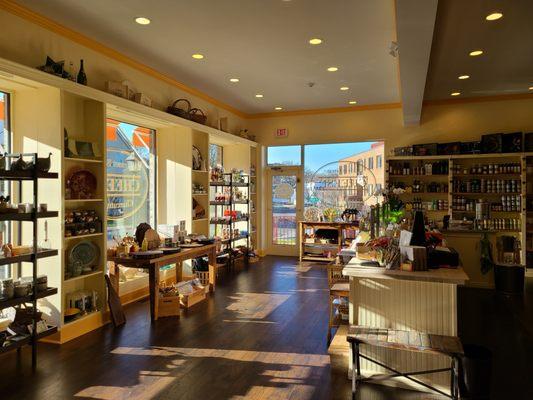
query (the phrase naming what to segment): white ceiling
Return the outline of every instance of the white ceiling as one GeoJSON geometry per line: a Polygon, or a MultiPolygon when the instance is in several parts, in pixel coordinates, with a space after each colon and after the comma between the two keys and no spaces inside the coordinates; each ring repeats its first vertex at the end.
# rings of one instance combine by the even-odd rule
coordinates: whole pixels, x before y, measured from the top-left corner
{"type": "Polygon", "coordinates": [[[396,38],[394,0],[193,0],[159,0],[155,1],[137,0],[112,1],[108,0],[18,0],[19,3],[64,25],[88,36],[246,113],[271,112],[277,106],[282,106],[284,111],[348,106],[348,100],[356,100],[359,105],[399,102],[398,61],[389,55],[389,44],[396,38]],[[144,15],[153,21],[149,26],[142,26],[135,23],[133,18],[144,15]],[[317,46],[308,45],[308,39],[318,37],[325,41],[317,46]],[[191,58],[192,53],[203,53],[206,59],[198,61],[191,58]],[[338,72],[326,72],[328,66],[339,66],[338,72]],[[228,82],[230,77],[238,77],[241,81],[236,84],[228,82]],[[350,86],[350,91],[339,91],[340,86],[350,86]],[[255,98],[256,93],[263,93],[264,99],[255,98]]]}
{"type": "Polygon", "coordinates": [[[528,88],[533,86],[533,0],[441,0],[439,3],[429,71],[425,94],[425,98],[429,100],[446,99],[451,98],[450,92],[461,91],[461,97],[473,97],[499,95],[531,92],[528,88]],[[485,20],[486,15],[498,10],[504,14],[502,19],[490,22],[485,20]],[[482,49],[485,53],[478,57],[471,57],[467,54],[474,49],[482,49]],[[470,79],[458,80],[458,75],[470,75],[470,79]]]}

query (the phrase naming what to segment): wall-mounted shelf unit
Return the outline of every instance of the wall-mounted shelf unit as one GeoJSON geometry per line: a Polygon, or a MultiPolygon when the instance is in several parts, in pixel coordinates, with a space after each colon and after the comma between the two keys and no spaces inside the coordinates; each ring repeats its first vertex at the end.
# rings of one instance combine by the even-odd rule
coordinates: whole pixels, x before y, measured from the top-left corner
{"type": "Polygon", "coordinates": [[[437,221],[442,219],[444,215],[450,215],[453,220],[460,220],[464,218],[474,219],[476,215],[475,203],[480,200],[490,205],[490,219],[476,230],[452,229],[445,231],[451,245],[466,257],[462,261],[470,277],[469,284],[486,287],[493,287],[492,272],[484,276],[480,271],[478,249],[479,235],[489,234],[495,250],[498,236],[511,235],[521,240],[521,264],[528,265],[526,247],[527,240],[526,236],[527,160],[532,159],[532,153],[502,153],[500,154],[483,154],[467,155],[392,157],[387,157],[386,186],[390,189],[403,186],[413,188],[415,184],[427,189],[432,182],[443,190],[439,193],[425,191],[421,193],[411,192],[398,195],[402,200],[426,211],[428,218],[437,221]],[[441,166],[438,174],[428,173],[427,164],[441,166]],[[478,235],[473,239],[458,240],[463,235],[478,235]],[[475,254],[466,248],[471,247],[477,249],[475,254]],[[467,254],[473,255],[466,262],[467,254]],[[464,247],[464,251],[458,250],[464,247]]]}

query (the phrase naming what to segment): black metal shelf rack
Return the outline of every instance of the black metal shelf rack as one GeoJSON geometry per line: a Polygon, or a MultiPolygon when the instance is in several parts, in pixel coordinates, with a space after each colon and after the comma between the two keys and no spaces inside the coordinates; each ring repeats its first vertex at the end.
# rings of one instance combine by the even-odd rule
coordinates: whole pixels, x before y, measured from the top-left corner
{"type": "Polygon", "coordinates": [[[32,368],[36,369],[37,357],[37,341],[57,332],[57,327],[51,326],[43,332],[37,332],[37,300],[46,297],[57,294],[57,288],[48,288],[43,291],[37,292],[38,259],[59,255],[58,251],[52,249],[38,250],[38,220],[42,218],[52,218],[58,216],[58,212],[53,211],[39,212],[39,192],[38,183],[40,179],[58,179],[58,173],[38,172],[38,153],[19,153],[17,154],[6,154],[6,160],[22,157],[32,157],[31,169],[23,170],[0,170],[0,181],[8,181],[19,182],[20,195],[21,191],[22,182],[28,181],[33,183],[33,211],[28,213],[17,213],[13,212],[0,214],[0,221],[19,222],[19,232],[21,232],[21,223],[25,221],[32,222],[33,227],[32,231],[33,247],[31,254],[25,254],[16,256],[0,258],[0,265],[17,264],[24,262],[32,263],[33,292],[27,296],[0,301],[0,309],[31,303],[33,307],[33,326],[32,333],[15,341],[8,345],[0,348],[0,353],[4,353],[15,349],[19,350],[23,345],[30,345],[32,349],[32,368]]]}
{"type": "Polygon", "coordinates": [[[228,247],[222,252],[227,252],[229,255],[227,263],[233,267],[235,261],[238,257],[234,256],[235,243],[242,240],[246,240],[246,250],[242,255],[247,266],[249,259],[250,237],[250,176],[245,174],[239,176],[239,181],[234,181],[234,173],[226,173],[222,175],[223,180],[218,182],[210,182],[210,187],[215,189],[215,193],[220,188],[229,188],[229,201],[218,201],[212,200],[208,203],[214,207],[214,213],[210,213],[210,225],[215,225],[215,234],[217,226],[222,226],[229,227],[230,233],[229,238],[222,240],[222,245],[228,247]],[[232,216],[232,211],[236,211],[236,205],[246,205],[246,212],[247,216],[235,219],[232,216]],[[235,199],[235,188],[245,189],[246,193],[246,200],[239,200],[235,199]],[[237,223],[241,225],[246,222],[246,234],[235,235],[234,230],[237,223]],[[225,220],[218,220],[219,217],[224,217],[224,210],[229,209],[230,213],[229,219],[225,220]],[[219,210],[222,210],[222,215],[219,215],[219,210]]]}

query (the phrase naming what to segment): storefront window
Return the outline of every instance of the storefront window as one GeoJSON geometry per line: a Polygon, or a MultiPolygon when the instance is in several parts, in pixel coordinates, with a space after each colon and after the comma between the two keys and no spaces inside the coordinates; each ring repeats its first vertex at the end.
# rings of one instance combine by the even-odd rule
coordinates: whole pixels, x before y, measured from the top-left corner
{"type": "Polygon", "coordinates": [[[150,129],[114,120],[107,119],[107,239],[109,243],[114,237],[119,238],[127,234],[133,235],[137,226],[141,223],[148,222],[152,227],[156,227],[156,197],[155,182],[156,174],[155,151],[155,131],[150,129]]]}
{"type": "Polygon", "coordinates": [[[223,166],[223,147],[219,145],[214,144],[210,144],[209,147],[209,159],[210,167],[215,169],[218,165],[223,166]]]}

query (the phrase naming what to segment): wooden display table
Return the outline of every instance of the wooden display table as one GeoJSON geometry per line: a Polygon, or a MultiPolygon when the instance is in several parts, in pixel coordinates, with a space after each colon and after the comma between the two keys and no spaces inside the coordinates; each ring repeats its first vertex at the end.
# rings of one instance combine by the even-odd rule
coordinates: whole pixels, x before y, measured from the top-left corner
{"type": "Polygon", "coordinates": [[[299,252],[299,261],[315,261],[330,262],[334,260],[336,255],[342,248],[347,247],[345,232],[345,230],[354,229],[358,228],[358,222],[317,222],[299,221],[299,228],[300,245],[299,252]],[[315,231],[319,229],[328,230],[333,230],[337,231],[337,243],[306,243],[305,238],[305,231],[311,229],[315,231]],[[323,255],[317,256],[306,254],[305,247],[308,246],[323,249],[326,251],[330,251],[335,254],[330,257],[324,257],[323,255]]]}
{"type": "MultiPolygon", "coordinates": [[[[354,258],[343,269],[343,275],[350,277],[349,316],[350,324],[374,328],[421,332],[429,334],[456,337],[457,333],[457,285],[463,285],[469,278],[462,268],[452,269],[441,269],[412,272],[373,267],[360,266],[361,260],[354,258]]],[[[363,352],[373,359],[401,371],[432,370],[450,367],[447,357],[400,351],[366,345],[363,352]]],[[[423,383],[447,392],[450,385],[450,374],[440,373],[419,376],[423,383]]],[[[381,367],[364,360],[360,366],[366,376],[388,372],[381,367]]],[[[400,378],[399,385],[412,389],[413,385],[404,378],[400,378]]],[[[424,389],[415,385],[414,389],[424,389]]]]}
{"type": "MultiPolygon", "coordinates": [[[[158,293],[160,278],[160,268],[165,266],[175,264],[176,283],[182,281],[182,262],[188,260],[204,256],[208,256],[209,272],[211,289],[214,291],[216,282],[216,244],[210,244],[192,248],[182,249],[180,252],[149,259],[137,259],[129,257],[112,257],[107,260],[113,262],[118,266],[143,269],[148,270],[149,276],[150,312],[152,321],[158,320],[158,293]]],[[[114,273],[111,277],[113,281],[113,285],[116,289],[118,295],[119,279],[119,273],[114,273]]]]}

